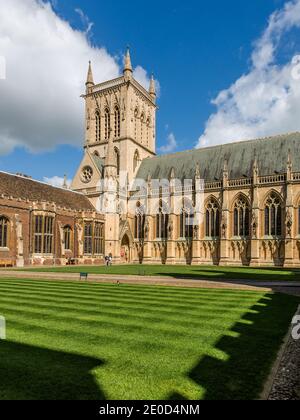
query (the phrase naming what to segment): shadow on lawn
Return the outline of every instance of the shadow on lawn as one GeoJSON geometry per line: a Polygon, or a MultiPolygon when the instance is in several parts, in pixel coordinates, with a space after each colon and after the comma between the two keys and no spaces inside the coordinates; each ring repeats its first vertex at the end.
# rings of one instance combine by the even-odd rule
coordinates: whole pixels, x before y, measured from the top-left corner
{"type": "Polygon", "coordinates": [[[190,273],[169,273],[166,271],[157,273],[158,276],[169,276],[178,279],[198,280],[225,281],[243,282],[248,281],[266,282],[273,281],[300,281],[300,270],[298,269],[268,268],[260,268],[254,272],[248,271],[245,268],[240,271],[237,269],[231,269],[222,270],[222,267],[215,267],[207,268],[199,266],[198,268],[191,269],[190,273]],[[283,270],[289,274],[282,274],[283,270]]]}
{"type": "Polygon", "coordinates": [[[0,341],[0,400],[105,400],[104,395],[94,380],[91,371],[104,363],[100,360],[93,358],[75,355],[16,343],[7,341],[0,341]]]}
{"type": "MultiPolygon", "coordinates": [[[[205,390],[204,400],[238,400],[242,399],[253,400],[258,398],[281,346],[293,316],[299,304],[299,299],[292,297],[284,297],[279,294],[268,294],[263,298],[244,315],[239,322],[235,324],[231,331],[238,334],[238,337],[224,336],[216,343],[215,348],[225,353],[228,358],[226,362],[210,356],[204,356],[187,376],[205,390]]],[[[175,393],[168,398],[172,400],[185,400],[185,396],[175,393]]]]}

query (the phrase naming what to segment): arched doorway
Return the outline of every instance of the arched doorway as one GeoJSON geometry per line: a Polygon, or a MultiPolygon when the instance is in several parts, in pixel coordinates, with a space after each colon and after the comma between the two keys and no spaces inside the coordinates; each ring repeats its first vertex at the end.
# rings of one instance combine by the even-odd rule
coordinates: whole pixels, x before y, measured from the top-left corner
{"type": "Polygon", "coordinates": [[[131,262],[131,253],[130,242],[129,238],[127,234],[125,234],[122,239],[121,244],[121,262],[125,264],[131,262]]]}

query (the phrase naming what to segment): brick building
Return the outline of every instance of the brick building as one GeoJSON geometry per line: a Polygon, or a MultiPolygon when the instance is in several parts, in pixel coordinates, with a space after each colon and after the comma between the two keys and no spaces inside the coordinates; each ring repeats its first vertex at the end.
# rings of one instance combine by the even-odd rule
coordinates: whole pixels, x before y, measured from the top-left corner
{"type": "Polygon", "coordinates": [[[46,265],[71,263],[86,264],[102,264],[104,249],[104,221],[102,216],[97,213],[88,199],[84,195],[62,188],[58,188],[21,176],[0,172],[0,266],[46,265]]]}

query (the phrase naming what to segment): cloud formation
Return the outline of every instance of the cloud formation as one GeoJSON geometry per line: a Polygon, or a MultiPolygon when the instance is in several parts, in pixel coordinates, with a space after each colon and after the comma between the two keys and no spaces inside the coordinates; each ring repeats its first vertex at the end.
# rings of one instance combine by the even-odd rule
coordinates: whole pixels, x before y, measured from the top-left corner
{"type": "Polygon", "coordinates": [[[90,45],[85,32],[75,30],[65,21],[55,14],[50,4],[35,0],[0,0],[0,55],[5,56],[7,69],[6,74],[6,80],[0,80],[0,153],[8,153],[16,146],[24,146],[30,150],[37,151],[50,149],[59,144],[65,144],[80,145],[83,137],[83,102],[79,97],[84,92],[88,61],[92,59],[97,80],[102,81],[119,75],[119,64],[107,52],[104,48],[97,48],[90,45]]]}
{"type": "MultiPolygon", "coordinates": [[[[4,57],[0,60],[2,76],[4,58],[6,63],[6,79],[0,81],[0,154],[10,153],[16,146],[23,146],[34,152],[50,150],[59,144],[67,144],[79,146],[83,143],[84,104],[80,96],[85,90],[85,84],[88,65],[88,61],[92,60],[94,77],[96,84],[119,76],[122,69],[118,60],[107,52],[105,48],[92,46],[89,38],[93,24],[80,8],[76,10],[82,20],[83,30],[75,30],[53,10],[53,2],[44,2],[40,0],[0,0],[0,56],[4,57]]],[[[149,81],[148,73],[139,65],[135,70],[135,75],[140,83],[148,89],[149,81]]]]}
{"type": "MultiPolygon", "coordinates": [[[[43,182],[44,182],[53,186],[56,187],[62,188],[64,184],[64,178],[58,176],[54,176],[50,178],[46,177],[43,178],[43,182]]],[[[70,179],[66,181],[67,186],[70,187],[72,180],[71,181],[70,179]]]]}
{"type": "MultiPolygon", "coordinates": [[[[150,77],[147,72],[142,66],[139,65],[134,69],[133,76],[146,90],[149,90],[150,82],[150,77]]],[[[156,87],[156,91],[158,98],[160,95],[160,85],[158,80],[155,80],[156,87]]]]}
{"type": "Polygon", "coordinates": [[[159,151],[164,154],[166,153],[170,153],[174,152],[177,148],[177,142],[174,134],[172,133],[170,133],[167,138],[167,143],[163,146],[159,148],[159,151]]]}
{"type": "Polygon", "coordinates": [[[280,51],[282,38],[291,29],[300,28],[300,0],[293,0],[286,3],[283,9],[278,10],[271,15],[266,29],[260,38],[255,44],[254,50],[251,58],[252,62],[250,71],[241,77],[227,89],[222,91],[212,102],[217,108],[216,113],[212,114],[207,122],[204,134],[199,139],[197,147],[207,146],[241,140],[300,130],[300,56],[296,55],[288,62],[280,66],[276,61],[276,55],[280,51]]]}

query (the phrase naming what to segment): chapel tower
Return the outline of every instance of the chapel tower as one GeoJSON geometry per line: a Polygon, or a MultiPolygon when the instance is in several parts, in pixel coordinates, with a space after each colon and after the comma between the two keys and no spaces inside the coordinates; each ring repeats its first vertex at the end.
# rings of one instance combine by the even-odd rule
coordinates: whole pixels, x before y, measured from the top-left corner
{"type": "Polygon", "coordinates": [[[156,130],[156,91],[154,77],[152,75],[148,91],[134,79],[130,53],[127,48],[124,63],[123,75],[115,79],[95,85],[91,62],[89,65],[86,86],[86,92],[83,96],[86,104],[85,142],[84,147],[90,154],[95,155],[102,159],[107,159],[109,141],[113,142],[117,172],[127,172],[129,182],[133,179],[143,159],[155,156],[156,130]]]}

